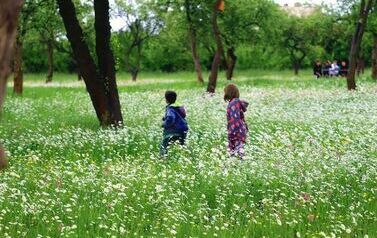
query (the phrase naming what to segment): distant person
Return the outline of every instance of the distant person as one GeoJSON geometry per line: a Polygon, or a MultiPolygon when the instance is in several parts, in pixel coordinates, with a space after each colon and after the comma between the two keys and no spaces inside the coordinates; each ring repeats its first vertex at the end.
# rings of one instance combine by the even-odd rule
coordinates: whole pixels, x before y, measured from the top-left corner
{"type": "Polygon", "coordinates": [[[331,65],[331,61],[329,60],[327,60],[323,68],[323,76],[328,77],[329,77],[330,73],[331,65]]]}
{"type": "Polygon", "coordinates": [[[176,105],[177,94],[173,91],[166,91],[165,95],[165,99],[167,104],[165,114],[162,125],[163,129],[163,139],[160,148],[160,155],[164,156],[167,154],[169,145],[178,141],[180,145],[184,145],[186,138],[188,130],[188,125],[186,119],[186,112],[183,106],[176,105]]]}
{"type": "Polygon", "coordinates": [[[246,123],[244,114],[247,110],[248,104],[247,102],[239,99],[240,95],[239,90],[235,84],[230,84],[224,88],[224,100],[229,103],[227,107],[227,120],[228,142],[228,149],[230,156],[235,157],[239,157],[237,158],[243,159],[245,153],[244,148],[248,131],[248,127],[246,123]]]}
{"type": "Polygon", "coordinates": [[[348,67],[346,61],[342,61],[340,67],[340,76],[342,77],[346,77],[348,74],[348,67]]]}
{"type": "Polygon", "coordinates": [[[337,61],[338,60],[334,60],[332,64],[331,63],[330,74],[331,77],[335,77],[339,76],[339,69],[340,69],[338,64],[337,61]]]}
{"type": "Polygon", "coordinates": [[[318,78],[322,77],[322,65],[320,61],[318,60],[317,60],[314,65],[313,68],[313,72],[314,76],[318,79],[318,78]]]}

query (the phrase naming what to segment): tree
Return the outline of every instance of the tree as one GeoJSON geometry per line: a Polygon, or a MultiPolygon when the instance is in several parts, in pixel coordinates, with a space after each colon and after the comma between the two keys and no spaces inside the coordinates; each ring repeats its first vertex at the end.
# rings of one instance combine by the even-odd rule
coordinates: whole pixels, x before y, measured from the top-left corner
{"type": "MultiPolygon", "coordinates": [[[[75,1],[76,12],[76,16],[81,25],[86,42],[91,52],[95,52],[95,31],[93,26],[94,24],[94,17],[92,13],[93,11],[93,4],[89,2],[81,1],[75,1]]],[[[64,23],[61,27],[59,23],[58,26],[59,30],[55,29],[57,36],[54,42],[54,47],[56,51],[64,55],[63,59],[66,67],[64,70],[70,72],[76,72],[78,81],[82,81],[82,76],[80,70],[80,68],[70,45],[69,40],[66,39],[65,34],[64,23]],[[59,29],[62,27],[62,30],[59,29]]]]}
{"type": "Polygon", "coordinates": [[[271,18],[275,18],[273,13],[276,11],[276,4],[263,0],[235,0],[227,2],[226,15],[225,13],[220,23],[223,29],[222,36],[226,50],[226,70],[227,68],[226,76],[228,80],[232,80],[234,71],[238,59],[236,52],[237,47],[244,43],[247,44],[256,44],[258,39],[263,36],[264,33],[274,26],[267,21],[271,18]]]}
{"type": "Polygon", "coordinates": [[[321,58],[325,52],[323,39],[327,33],[326,28],[328,27],[327,16],[322,12],[320,8],[316,8],[310,15],[304,16],[286,15],[281,17],[280,22],[275,23],[279,29],[281,27],[281,40],[279,48],[284,49],[290,60],[295,75],[298,75],[299,71],[306,61],[312,63],[316,59],[321,58]]]}
{"type": "Polygon", "coordinates": [[[300,24],[302,20],[295,17],[292,17],[289,21],[287,29],[284,31],[283,36],[284,42],[283,40],[284,47],[288,50],[295,76],[298,75],[300,69],[303,61],[307,55],[308,47],[308,43],[305,37],[306,33],[303,28],[303,24],[300,24]]]}
{"type": "Polygon", "coordinates": [[[194,16],[197,11],[196,6],[198,5],[191,0],[185,0],[184,2],[184,6],[187,24],[188,33],[191,50],[196,73],[197,73],[197,78],[198,82],[202,83],[204,82],[202,73],[202,69],[198,52],[197,34],[197,30],[195,26],[195,23],[194,16]]]}
{"type": "Polygon", "coordinates": [[[371,75],[373,79],[377,80],[377,33],[375,34],[373,34],[373,42],[372,59],[372,75],[371,75]]]}
{"type": "MultiPolygon", "coordinates": [[[[200,46],[200,43],[203,43],[202,34],[208,34],[209,24],[209,13],[210,11],[206,2],[201,0],[170,0],[165,2],[157,1],[158,6],[160,6],[160,11],[163,13],[165,22],[166,23],[170,21],[175,20],[174,29],[165,28],[165,32],[168,31],[172,31],[181,33],[182,29],[186,30],[184,37],[187,37],[188,46],[190,49],[191,57],[193,64],[197,76],[197,80],[200,84],[204,82],[203,78],[202,67],[199,50],[200,46]]],[[[168,27],[170,25],[164,25],[164,27],[168,27]]],[[[212,10],[212,4],[210,8],[212,10]]]]}
{"type": "Polygon", "coordinates": [[[131,3],[121,1],[117,1],[117,15],[123,19],[126,24],[124,28],[117,35],[119,40],[118,47],[121,50],[120,55],[124,55],[124,61],[127,69],[132,77],[132,81],[136,81],[138,75],[141,69],[142,51],[143,46],[147,40],[153,36],[158,34],[158,32],[162,26],[162,23],[157,14],[153,12],[148,3],[143,0],[139,0],[131,3]]]}
{"type": "Polygon", "coordinates": [[[355,90],[356,88],[355,74],[356,70],[358,55],[360,50],[360,46],[363,38],[364,33],[367,23],[369,13],[374,3],[374,0],[361,0],[359,14],[355,30],[355,32],[352,39],[349,57],[349,71],[347,77],[347,84],[348,90],[355,90]]]}
{"type": "Polygon", "coordinates": [[[223,0],[216,0],[214,4],[213,5],[211,21],[212,21],[212,25],[213,33],[217,48],[214,56],[211,68],[207,90],[208,93],[214,93],[216,88],[218,74],[219,66],[220,65],[224,50],[223,47],[222,39],[221,38],[221,34],[217,20],[220,6],[224,3],[223,0]]]}
{"type": "MultiPolygon", "coordinates": [[[[0,110],[5,96],[6,81],[8,76],[10,72],[9,65],[16,33],[16,28],[20,10],[22,6],[23,0],[3,0],[0,4],[0,110]]],[[[4,169],[7,165],[7,161],[5,155],[4,150],[0,144],[0,169],[4,169]]]]}
{"type": "Polygon", "coordinates": [[[77,61],[88,92],[90,96],[100,124],[104,126],[113,125],[118,125],[123,122],[115,74],[115,61],[110,46],[111,30],[109,18],[109,2],[106,0],[94,0],[95,21],[96,41],[96,52],[98,63],[98,69],[91,54],[88,45],[85,41],[82,29],[78,21],[76,14],[76,10],[72,0],[58,0],[59,11],[64,23],[68,38],[77,61]]]}
{"type": "Polygon", "coordinates": [[[13,92],[16,94],[22,94],[23,90],[23,46],[24,40],[26,33],[30,30],[32,19],[33,21],[33,16],[36,12],[38,8],[42,6],[45,2],[45,0],[25,0],[21,13],[19,22],[17,30],[17,34],[16,41],[14,47],[14,67],[13,65],[14,73],[14,83],[13,92]]]}
{"type": "Polygon", "coordinates": [[[372,63],[371,62],[372,67],[372,71],[371,75],[373,79],[377,80],[377,10],[375,9],[374,9],[372,14],[369,17],[367,26],[367,30],[371,33],[372,37],[372,42],[373,40],[372,47],[371,57],[372,63]]]}
{"type": "Polygon", "coordinates": [[[46,77],[46,83],[50,83],[53,79],[54,69],[54,50],[57,44],[56,39],[60,32],[63,32],[63,26],[61,20],[58,15],[58,12],[56,7],[55,0],[43,0],[45,1],[43,5],[39,7],[33,15],[33,20],[31,23],[32,27],[31,28],[35,30],[39,36],[39,42],[46,46],[48,71],[46,77]]]}

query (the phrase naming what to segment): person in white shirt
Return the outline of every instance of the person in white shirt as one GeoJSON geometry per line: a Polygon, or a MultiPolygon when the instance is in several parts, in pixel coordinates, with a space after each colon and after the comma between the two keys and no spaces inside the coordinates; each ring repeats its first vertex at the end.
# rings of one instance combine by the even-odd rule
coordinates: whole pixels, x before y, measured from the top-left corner
{"type": "Polygon", "coordinates": [[[339,69],[340,69],[339,65],[338,65],[336,60],[335,59],[331,65],[330,71],[329,73],[332,78],[332,76],[336,77],[339,76],[339,69]]]}

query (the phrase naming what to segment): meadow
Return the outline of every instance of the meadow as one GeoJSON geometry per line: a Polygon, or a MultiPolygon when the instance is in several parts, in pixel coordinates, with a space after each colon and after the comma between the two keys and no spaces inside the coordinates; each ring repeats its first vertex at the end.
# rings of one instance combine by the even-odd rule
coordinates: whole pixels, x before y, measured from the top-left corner
{"type": "Polygon", "coordinates": [[[26,75],[25,90],[23,97],[13,97],[10,87],[0,125],[0,140],[6,149],[10,162],[8,169],[0,173],[0,237],[298,237],[377,237],[377,83],[365,76],[358,79],[359,89],[354,92],[347,92],[344,78],[315,80],[308,71],[295,78],[291,72],[244,71],[237,74],[234,81],[240,86],[242,98],[250,103],[249,112],[245,115],[250,129],[245,161],[229,158],[226,152],[226,127],[225,114],[226,104],[223,100],[222,89],[227,80],[220,78],[216,95],[205,95],[205,86],[195,82],[195,75],[191,73],[177,73],[173,74],[151,73],[142,74],[139,82],[130,82],[128,74],[119,74],[118,80],[125,127],[113,129],[99,128],[91,103],[82,82],[77,82],[75,75],[57,74],[53,83],[45,85],[43,75],[26,75]],[[178,91],[180,103],[186,106],[190,130],[186,147],[173,146],[167,159],[160,158],[158,149],[162,134],[160,126],[165,107],[163,95],[166,88],[178,91]]]}

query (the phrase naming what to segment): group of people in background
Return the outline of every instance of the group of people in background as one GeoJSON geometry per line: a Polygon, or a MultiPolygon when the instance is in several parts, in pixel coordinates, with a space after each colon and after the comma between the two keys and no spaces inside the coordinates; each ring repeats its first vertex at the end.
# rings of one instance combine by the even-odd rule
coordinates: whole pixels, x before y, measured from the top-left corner
{"type": "MultiPolygon", "coordinates": [[[[328,59],[324,64],[319,60],[317,60],[314,64],[313,69],[313,73],[316,78],[325,77],[346,77],[348,73],[348,65],[346,61],[341,61],[340,65],[336,59],[332,62],[328,59]]],[[[357,61],[356,67],[356,71],[357,75],[364,74],[365,64],[363,57],[360,57],[357,61]]]]}
{"type": "Polygon", "coordinates": [[[348,73],[348,66],[346,61],[341,61],[340,65],[335,59],[332,63],[329,59],[324,65],[321,61],[317,60],[314,65],[313,70],[313,72],[314,76],[318,78],[323,77],[346,77],[348,73]]]}

